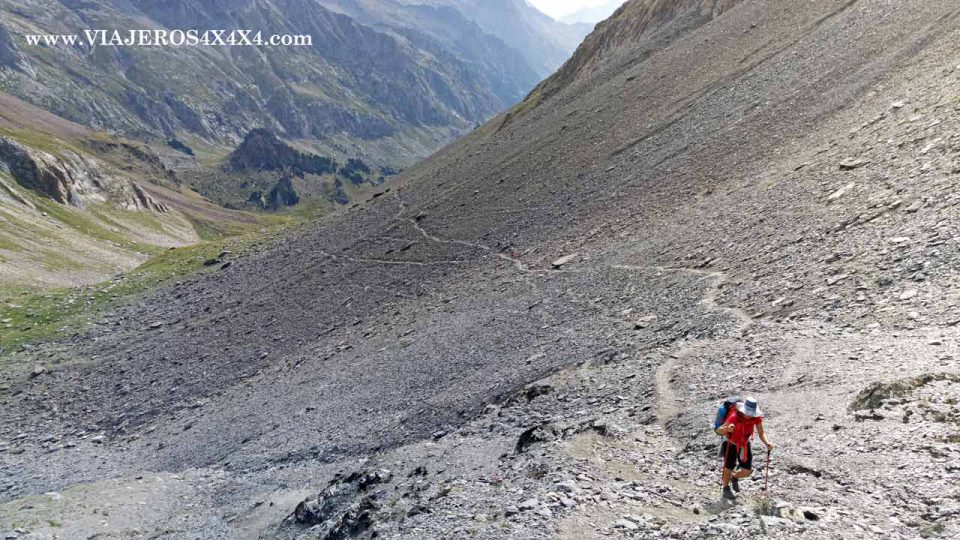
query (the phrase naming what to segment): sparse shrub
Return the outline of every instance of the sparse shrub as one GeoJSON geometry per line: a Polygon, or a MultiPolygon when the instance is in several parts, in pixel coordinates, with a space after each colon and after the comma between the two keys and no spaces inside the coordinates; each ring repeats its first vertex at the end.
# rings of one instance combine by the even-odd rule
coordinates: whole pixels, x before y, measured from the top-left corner
{"type": "Polygon", "coordinates": [[[754,503],[754,510],[757,515],[774,516],[775,508],[772,499],[765,497],[759,497],[754,503]]]}

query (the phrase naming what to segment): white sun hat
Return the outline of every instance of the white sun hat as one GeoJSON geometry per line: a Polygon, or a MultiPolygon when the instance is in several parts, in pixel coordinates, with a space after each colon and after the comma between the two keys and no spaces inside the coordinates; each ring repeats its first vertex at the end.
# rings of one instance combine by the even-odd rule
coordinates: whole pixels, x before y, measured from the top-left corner
{"type": "Polygon", "coordinates": [[[747,417],[762,417],[763,415],[755,398],[751,397],[747,397],[743,402],[738,404],[738,410],[747,417]]]}

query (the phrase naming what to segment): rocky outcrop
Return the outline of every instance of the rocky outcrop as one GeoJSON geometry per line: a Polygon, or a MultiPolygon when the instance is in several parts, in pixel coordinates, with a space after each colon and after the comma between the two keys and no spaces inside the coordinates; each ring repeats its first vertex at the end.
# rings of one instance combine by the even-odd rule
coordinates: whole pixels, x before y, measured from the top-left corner
{"type": "Polygon", "coordinates": [[[231,154],[228,159],[227,169],[234,172],[247,170],[260,171],[286,171],[298,176],[309,174],[321,175],[334,173],[337,169],[337,163],[333,160],[326,157],[300,152],[286,144],[266,129],[255,129],[248,133],[244,140],[231,154]]]}
{"type": "Polygon", "coordinates": [[[164,204],[156,200],[145,190],[138,184],[132,181],[130,185],[133,191],[134,197],[131,201],[136,209],[151,210],[159,212],[166,212],[167,208],[164,204]]]}
{"type": "Polygon", "coordinates": [[[945,382],[960,383],[960,375],[948,373],[931,373],[908,379],[902,379],[890,382],[874,382],[859,393],[849,407],[850,411],[872,410],[881,406],[885,401],[906,396],[920,388],[932,383],[945,382]]]}
{"type": "Polygon", "coordinates": [[[217,201],[229,207],[242,207],[274,211],[298,205],[302,200],[321,199],[340,205],[349,204],[351,199],[346,187],[366,185],[377,186],[385,182],[385,175],[396,174],[395,170],[383,167],[375,168],[359,158],[349,158],[342,164],[331,158],[299,150],[291,146],[266,129],[256,129],[247,134],[244,140],[228,157],[222,167],[223,177],[234,183],[231,193],[242,192],[242,198],[224,198],[217,201]]]}
{"type": "Polygon", "coordinates": [[[83,158],[71,152],[65,152],[65,159],[58,158],[44,152],[31,150],[11,139],[0,137],[0,161],[20,185],[44,195],[62,204],[81,205],[83,199],[96,196],[103,188],[100,176],[90,168],[83,158]]]}
{"type": "Polygon", "coordinates": [[[600,23],[592,34],[585,39],[572,58],[552,77],[541,86],[548,93],[554,88],[558,89],[588,72],[614,53],[627,50],[659,33],[664,33],[671,37],[699,27],[734,7],[741,0],[632,0],[619,8],[612,17],[600,23]]]}
{"type": "Polygon", "coordinates": [[[297,524],[311,526],[310,533],[315,539],[332,540],[357,537],[373,527],[379,507],[377,500],[381,495],[376,492],[376,486],[390,481],[393,475],[388,470],[382,470],[356,472],[349,475],[336,477],[319,495],[303,500],[296,508],[292,517],[297,524]]]}
{"type": "Polygon", "coordinates": [[[59,156],[27,147],[7,137],[0,137],[0,169],[9,173],[19,185],[49,198],[59,203],[81,207],[85,202],[111,200],[128,209],[143,209],[163,212],[167,209],[155,200],[132,181],[105,176],[100,165],[96,160],[70,150],[62,150],[59,156]]]}
{"type": "Polygon", "coordinates": [[[113,162],[122,164],[122,170],[132,173],[131,176],[138,178],[149,178],[152,182],[174,188],[179,187],[180,181],[173,171],[169,169],[165,165],[155,153],[142,145],[121,140],[111,140],[89,139],[85,141],[85,145],[96,152],[100,156],[113,162]]]}

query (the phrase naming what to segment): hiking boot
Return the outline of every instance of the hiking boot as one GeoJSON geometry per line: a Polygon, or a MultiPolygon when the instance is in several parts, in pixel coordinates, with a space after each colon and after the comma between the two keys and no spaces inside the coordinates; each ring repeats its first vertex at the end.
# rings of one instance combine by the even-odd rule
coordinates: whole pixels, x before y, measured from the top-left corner
{"type": "Polygon", "coordinates": [[[731,489],[730,486],[724,486],[722,495],[724,499],[731,500],[731,501],[736,500],[736,496],[731,489]]]}
{"type": "Polygon", "coordinates": [[[731,479],[731,485],[734,492],[740,492],[739,480],[735,477],[734,477],[732,478],[731,479]]]}

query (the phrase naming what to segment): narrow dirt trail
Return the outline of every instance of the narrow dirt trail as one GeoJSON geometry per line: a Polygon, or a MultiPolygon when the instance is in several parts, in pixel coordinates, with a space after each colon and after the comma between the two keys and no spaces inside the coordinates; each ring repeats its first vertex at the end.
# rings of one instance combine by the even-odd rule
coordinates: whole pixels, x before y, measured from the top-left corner
{"type": "Polygon", "coordinates": [[[700,303],[713,311],[719,311],[730,315],[732,319],[738,321],[738,325],[733,332],[737,333],[741,332],[754,323],[753,320],[747,312],[738,307],[726,306],[719,304],[717,300],[720,290],[728,281],[728,277],[726,273],[722,271],[711,271],[699,269],[682,267],[671,267],[657,266],[655,269],[666,272],[683,272],[697,275],[714,280],[700,303]]]}
{"type": "MultiPolygon", "coordinates": [[[[689,273],[712,281],[700,302],[707,310],[726,314],[737,323],[732,333],[734,335],[741,333],[753,323],[752,318],[742,308],[720,305],[717,300],[721,288],[729,281],[725,272],[682,267],[617,265],[613,268],[641,271],[654,270],[660,272],[689,273]]],[[[681,361],[703,344],[705,340],[693,340],[682,343],[677,351],[669,354],[656,371],[654,382],[658,398],[657,407],[657,418],[660,425],[665,427],[668,422],[679,414],[679,400],[671,384],[673,371],[681,361]]]]}
{"type": "Polygon", "coordinates": [[[662,363],[657,370],[655,376],[655,384],[657,399],[657,418],[661,426],[665,427],[668,421],[678,415],[679,411],[678,399],[672,388],[671,381],[672,376],[671,374],[676,365],[677,361],[682,357],[682,353],[680,354],[670,355],[667,360],[662,363]]]}
{"type": "Polygon", "coordinates": [[[443,260],[422,262],[420,261],[409,261],[369,258],[360,258],[335,255],[324,250],[315,250],[314,252],[335,260],[346,260],[350,262],[385,265],[404,265],[425,267],[432,266],[457,265],[464,263],[460,260],[443,260]]]}
{"type": "MultiPolygon", "coordinates": [[[[699,303],[709,311],[726,314],[736,323],[731,333],[732,337],[742,332],[753,323],[752,318],[743,309],[719,304],[718,297],[721,289],[728,281],[728,277],[724,271],[682,267],[673,267],[658,265],[631,265],[613,264],[608,268],[640,272],[679,273],[691,274],[711,282],[699,303]]],[[[693,340],[682,343],[677,351],[668,355],[665,361],[657,368],[654,379],[658,398],[657,409],[657,417],[659,424],[663,427],[680,412],[679,399],[672,387],[671,382],[673,372],[685,357],[694,352],[705,340],[693,340]]],[[[429,242],[446,245],[453,245],[481,251],[495,256],[511,264],[522,274],[542,273],[546,270],[532,269],[518,258],[501,252],[491,246],[480,243],[440,237],[424,228],[419,221],[419,213],[411,217],[404,217],[412,211],[397,190],[393,193],[399,207],[393,220],[408,222],[418,234],[429,242]]],[[[355,261],[385,264],[412,264],[425,266],[435,264],[456,264],[463,261],[417,262],[389,261],[374,259],[355,261]]],[[[563,270],[567,272],[576,272],[579,270],[563,270]]],[[[529,280],[532,286],[536,289],[536,284],[529,280]]],[[[325,252],[324,255],[336,257],[325,252]]]]}
{"type": "MultiPolygon", "coordinates": [[[[658,399],[658,408],[657,417],[660,424],[665,428],[668,422],[677,416],[680,410],[679,399],[675,392],[671,383],[674,370],[681,361],[695,351],[703,344],[706,340],[695,340],[682,343],[678,351],[669,355],[656,371],[655,382],[658,399]]],[[[721,271],[707,271],[699,269],[658,267],[661,271],[669,271],[691,273],[713,281],[700,303],[709,310],[722,312],[738,323],[732,332],[734,336],[741,333],[753,323],[752,318],[741,308],[720,305],[717,300],[720,290],[727,281],[727,275],[721,271]]]]}
{"type": "MultiPolygon", "coordinates": [[[[743,309],[719,304],[720,291],[728,281],[728,275],[722,271],[681,267],[614,265],[617,269],[673,276],[684,274],[695,278],[695,283],[704,285],[699,299],[694,302],[708,312],[723,315],[722,333],[709,338],[683,339],[662,353],[662,360],[650,375],[654,391],[654,423],[633,424],[627,437],[610,439],[593,435],[582,437],[569,444],[566,452],[582,466],[586,461],[586,476],[601,479],[598,483],[605,486],[615,485],[617,478],[625,478],[640,486],[656,486],[658,500],[636,500],[628,496],[610,506],[601,504],[585,504],[564,522],[564,535],[568,538],[606,538],[606,534],[597,534],[596,523],[614,523],[625,515],[639,516],[642,522],[657,519],[697,525],[723,513],[732,506],[716,499],[712,474],[714,470],[709,456],[697,452],[683,453],[689,442],[670,428],[674,420],[694,405],[685,401],[673,381],[678,369],[682,369],[688,359],[720,341],[737,340],[755,321],[743,309]],[[670,457],[659,461],[649,461],[651,455],[670,457]]],[[[739,504],[746,506],[752,505],[753,495],[745,494],[739,504]]],[[[605,376],[593,373],[593,377],[601,379],[605,376]]]]}
{"type": "Polygon", "coordinates": [[[400,208],[394,219],[408,222],[421,236],[430,241],[440,244],[455,245],[478,250],[490,253],[503,260],[512,264],[518,271],[525,272],[530,272],[534,271],[519,259],[496,250],[492,247],[481,243],[477,243],[460,240],[442,238],[431,233],[421,226],[417,217],[403,218],[403,216],[409,209],[406,203],[400,196],[398,191],[394,191],[394,195],[400,206],[400,208]]]}

